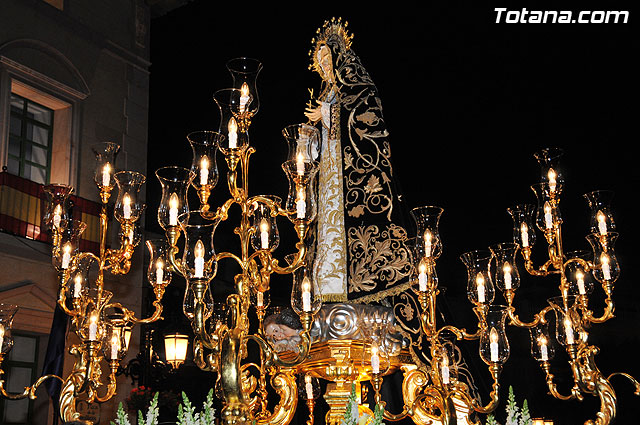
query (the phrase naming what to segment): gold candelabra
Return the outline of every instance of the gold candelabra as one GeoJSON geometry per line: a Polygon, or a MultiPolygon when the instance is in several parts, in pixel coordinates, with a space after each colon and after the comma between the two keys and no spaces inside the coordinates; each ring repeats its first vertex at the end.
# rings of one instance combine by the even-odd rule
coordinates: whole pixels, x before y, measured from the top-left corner
{"type": "Polygon", "coordinates": [[[155,172],[162,186],[162,198],[158,212],[158,221],[165,231],[169,247],[167,257],[170,270],[183,276],[187,282],[183,307],[185,315],[190,319],[194,333],[193,351],[195,363],[204,370],[217,372],[216,393],[225,403],[220,415],[224,424],[260,423],[284,424],[289,422],[296,408],[298,395],[294,368],[307,357],[311,344],[310,331],[314,315],[321,307],[321,298],[306,261],[307,248],[305,238],[310,224],[315,218],[316,210],[313,180],[318,166],[311,153],[320,141],[318,129],[304,125],[294,125],[285,129],[285,134],[294,144],[289,158],[282,166],[290,182],[289,196],[283,206],[279,198],[267,195],[250,196],[248,186],[249,158],[256,150],[249,145],[249,125],[260,107],[255,82],[262,65],[254,59],[241,58],[229,61],[228,66],[234,80],[234,87],[217,91],[214,98],[221,112],[220,131],[193,131],[187,138],[193,150],[192,168],[164,167],[155,172]],[[302,322],[298,353],[290,356],[280,355],[265,335],[262,326],[268,304],[271,277],[273,273],[294,275],[292,306],[302,322]],[[217,271],[218,262],[224,259],[234,261],[241,269],[234,279],[234,293],[226,298],[227,318],[213,319],[213,300],[209,286],[217,271]],[[229,219],[229,210],[236,205],[241,219],[234,231],[239,237],[239,252],[214,252],[213,235],[218,224],[229,219]],[[287,217],[292,223],[297,235],[296,252],[287,256],[287,265],[282,265],[272,254],[279,242],[277,217],[287,217]],[[228,167],[227,182],[230,197],[214,211],[209,204],[210,193],[219,179],[215,156],[218,150],[223,154],[228,167]],[[280,400],[270,412],[267,405],[267,375],[280,400]],[[258,345],[260,353],[258,362],[243,362],[247,355],[250,340],[258,345]],[[191,186],[197,192],[200,204],[199,210],[189,211],[187,193],[191,186]],[[249,310],[253,307],[260,322],[256,333],[250,333],[249,310]]]}
{"type": "MultiPolygon", "coordinates": [[[[136,223],[145,209],[138,193],[146,180],[142,174],[131,171],[115,171],[114,163],[120,146],[109,142],[94,146],[97,163],[94,179],[100,193],[101,209],[99,220],[99,253],[80,252],[80,237],[87,224],[72,218],[69,196],[73,193],[73,188],[67,185],[51,184],[43,187],[48,199],[43,222],[52,235],[52,262],[59,276],[58,306],[70,317],[70,328],[80,341],[69,346],[69,351],[75,358],[73,369],[66,378],[53,375],[43,376],[20,394],[8,394],[3,387],[4,381],[0,381],[0,388],[3,397],[12,399],[35,398],[35,391],[47,378],[59,379],[62,383],[59,401],[61,418],[65,421],[80,420],[80,414],[76,409],[76,401],[81,399],[89,403],[103,403],[111,399],[116,391],[116,374],[120,361],[126,354],[132,328],[135,324],[155,322],[161,318],[162,308],[161,300],[171,277],[170,273],[162,274],[162,268],[150,270],[149,279],[155,293],[154,310],[150,317],[142,319],[137,318],[134,312],[120,303],[111,301],[114,294],[104,288],[106,271],[116,275],[124,275],[129,272],[133,253],[142,238],[136,223]],[[107,238],[109,223],[108,206],[111,193],[117,184],[118,194],[113,209],[113,213],[120,226],[118,248],[107,248],[107,238]],[[107,366],[107,375],[102,371],[104,362],[107,366]]],[[[2,343],[1,363],[3,356],[11,347],[10,329],[13,316],[18,308],[3,308],[0,317],[0,331],[2,343]]],[[[146,241],[153,254],[153,241],[146,241]]]]}

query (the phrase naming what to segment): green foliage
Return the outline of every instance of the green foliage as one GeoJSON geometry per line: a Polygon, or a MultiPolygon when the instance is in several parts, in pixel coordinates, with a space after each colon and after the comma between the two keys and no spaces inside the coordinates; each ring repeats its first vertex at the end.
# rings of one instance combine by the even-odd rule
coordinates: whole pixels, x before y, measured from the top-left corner
{"type": "MultiPolygon", "coordinates": [[[[514,391],[512,385],[509,388],[509,393],[505,410],[506,412],[506,418],[505,425],[532,425],[528,404],[526,398],[523,402],[522,408],[519,408],[516,401],[514,391]]],[[[496,419],[493,414],[488,414],[486,425],[501,425],[496,419]]]]}
{"type": "Polygon", "coordinates": [[[385,425],[382,421],[384,412],[383,408],[380,404],[376,404],[373,417],[367,414],[360,415],[359,413],[357,399],[355,389],[355,384],[352,384],[352,389],[346,408],[345,415],[341,421],[341,425],[385,425]]]}
{"type": "Polygon", "coordinates": [[[177,425],[208,425],[215,423],[214,420],[215,409],[213,407],[213,389],[211,389],[208,394],[206,399],[200,412],[196,412],[194,407],[184,392],[182,393],[183,403],[178,406],[178,418],[177,425]]]}

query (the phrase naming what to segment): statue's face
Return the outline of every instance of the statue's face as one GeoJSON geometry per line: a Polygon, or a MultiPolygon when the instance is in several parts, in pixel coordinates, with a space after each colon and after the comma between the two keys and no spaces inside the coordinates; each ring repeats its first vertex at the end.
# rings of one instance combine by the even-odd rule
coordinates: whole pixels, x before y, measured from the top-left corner
{"type": "Polygon", "coordinates": [[[333,80],[333,70],[331,54],[330,49],[325,45],[320,47],[317,53],[317,60],[322,70],[323,74],[323,78],[329,80],[333,80]]]}
{"type": "Polygon", "coordinates": [[[269,337],[276,341],[279,341],[286,338],[287,337],[281,325],[275,324],[271,323],[273,324],[268,324],[265,329],[265,334],[269,337]]]}

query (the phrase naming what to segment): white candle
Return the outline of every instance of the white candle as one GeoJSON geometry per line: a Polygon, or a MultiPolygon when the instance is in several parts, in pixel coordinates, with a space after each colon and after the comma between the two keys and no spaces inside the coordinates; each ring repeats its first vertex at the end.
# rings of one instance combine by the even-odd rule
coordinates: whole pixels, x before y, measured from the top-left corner
{"type": "Polygon", "coordinates": [[[555,192],[557,183],[556,178],[557,174],[556,173],[551,167],[548,172],[549,186],[551,192],[555,192]]]}
{"type": "Polygon", "coordinates": [[[237,124],[234,118],[230,118],[228,125],[228,129],[229,149],[233,149],[237,148],[237,124]]]}
{"type": "Polygon", "coordinates": [[[310,312],[311,310],[311,283],[308,277],[304,277],[302,284],[302,291],[303,311],[306,312],[310,312]]]}
{"type": "Polygon", "coordinates": [[[109,163],[106,163],[103,168],[102,173],[102,186],[107,188],[110,184],[110,170],[111,168],[109,163]]]}
{"type": "Polygon", "coordinates": [[[55,207],[54,211],[53,224],[54,228],[59,228],[60,226],[62,209],[60,205],[59,204],[55,207]]]}
{"type": "Polygon", "coordinates": [[[551,207],[547,201],[544,206],[544,216],[545,226],[548,230],[549,229],[553,228],[553,220],[552,211],[551,207]]]}
{"type": "Polygon", "coordinates": [[[541,361],[548,361],[549,359],[548,354],[548,350],[546,342],[546,338],[543,336],[541,336],[540,339],[541,361]]]}
{"type": "Polygon", "coordinates": [[[158,259],[156,263],[156,284],[160,286],[163,282],[164,278],[164,269],[163,271],[164,264],[162,260],[158,259]]]}
{"type": "Polygon", "coordinates": [[[314,399],[313,398],[313,390],[312,379],[310,375],[305,375],[305,384],[306,396],[308,400],[314,399]]]}
{"type": "Polygon", "coordinates": [[[122,204],[123,202],[123,218],[127,220],[131,218],[131,199],[128,193],[126,193],[123,197],[122,204]]]}
{"type": "Polygon", "coordinates": [[[427,276],[425,272],[426,267],[422,265],[420,267],[420,271],[418,276],[419,284],[419,291],[424,292],[428,291],[427,290],[427,276]]]}
{"type": "Polygon", "coordinates": [[[67,269],[69,267],[71,259],[71,251],[72,247],[68,242],[63,248],[63,252],[61,268],[63,269],[67,269]]]}
{"type": "Polygon", "coordinates": [[[74,279],[73,297],[78,298],[80,298],[80,296],[82,288],[82,276],[79,274],[77,274],[74,279]]]}
{"type": "Polygon", "coordinates": [[[609,258],[605,255],[607,254],[602,254],[601,259],[601,266],[604,280],[611,280],[611,271],[609,263],[609,258]]]}
{"type": "Polygon", "coordinates": [[[529,246],[528,227],[526,223],[522,223],[521,226],[521,231],[522,247],[527,247],[529,246]]]}
{"type": "Polygon", "coordinates": [[[485,287],[484,282],[485,282],[484,278],[481,273],[479,273],[476,278],[477,289],[478,295],[478,302],[481,303],[485,303],[486,299],[485,294],[485,287]]]}
{"type": "Polygon", "coordinates": [[[299,176],[303,176],[305,172],[305,169],[304,156],[300,151],[297,155],[296,164],[297,173],[299,176]]]}
{"type": "Polygon", "coordinates": [[[117,360],[118,356],[118,353],[120,349],[120,345],[118,335],[114,333],[111,340],[111,360],[117,360]]]}
{"type": "Polygon", "coordinates": [[[203,186],[207,185],[208,181],[209,169],[209,161],[206,155],[202,157],[200,164],[200,185],[203,186]]]}
{"type": "Polygon", "coordinates": [[[495,328],[491,328],[490,335],[490,361],[493,362],[498,362],[499,360],[499,354],[498,337],[498,333],[495,328]]]}
{"type": "Polygon", "coordinates": [[[261,248],[264,249],[268,249],[269,247],[269,225],[266,219],[262,219],[260,223],[260,234],[261,248]]]}
{"type": "Polygon", "coordinates": [[[94,341],[97,339],[97,315],[94,313],[92,313],[90,318],[89,329],[89,340],[94,341]]]}
{"type": "Polygon", "coordinates": [[[512,284],[511,267],[509,263],[505,263],[504,268],[503,266],[504,278],[504,285],[506,290],[510,290],[512,288],[512,284]]]}
{"type": "Polygon", "coordinates": [[[604,213],[601,212],[603,211],[598,211],[597,216],[598,225],[599,233],[602,235],[606,235],[607,233],[606,217],[604,213]]]}
{"type": "Polygon", "coordinates": [[[204,245],[200,239],[195,245],[194,254],[195,257],[194,262],[195,271],[194,272],[194,278],[204,278],[204,245]]]}
{"type": "Polygon", "coordinates": [[[241,86],[240,107],[240,112],[243,113],[249,100],[249,88],[246,82],[243,82],[242,86],[241,86]]]}
{"type": "Polygon", "coordinates": [[[442,360],[441,375],[443,384],[449,384],[450,382],[450,370],[448,364],[449,364],[448,359],[445,355],[442,360]]]}
{"type": "Polygon", "coordinates": [[[371,345],[371,361],[372,373],[377,374],[380,372],[380,358],[378,354],[378,349],[375,345],[371,345]]]}
{"type": "Polygon", "coordinates": [[[429,258],[431,256],[432,246],[432,235],[430,231],[426,230],[424,234],[425,246],[425,257],[429,258]]]}
{"type": "Polygon", "coordinates": [[[305,194],[303,189],[298,190],[298,197],[296,201],[296,211],[297,217],[298,219],[302,219],[304,218],[306,213],[306,209],[305,194]]]}
{"type": "Polygon", "coordinates": [[[177,226],[178,224],[178,215],[179,199],[176,193],[172,193],[170,197],[169,204],[169,225],[172,226],[177,226]]]}
{"type": "Polygon", "coordinates": [[[586,293],[584,281],[584,275],[581,270],[576,272],[576,277],[578,289],[580,295],[585,295],[586,293]]]}
{"type": "Polygon", "coordinates": [[[1,323],[0,325],[0,350],[1,352],[4,340],[5,329],[3,325],[1,323]]]}
{"type": "Polygon", "coordinates": [[[258,307],[262,307],[264,304],[264,293],[259,291],[257,293],[257,299],[256,304],[258,307]]]}
{"type": "Polygon", "coordinates": [[[574,334],[572,327],[572,323],[570,319],[569,318],[565,318],[564,320],[564,324],[566,336],[566,341],[567,345],[574,344],[575,341],[574,334]]]}

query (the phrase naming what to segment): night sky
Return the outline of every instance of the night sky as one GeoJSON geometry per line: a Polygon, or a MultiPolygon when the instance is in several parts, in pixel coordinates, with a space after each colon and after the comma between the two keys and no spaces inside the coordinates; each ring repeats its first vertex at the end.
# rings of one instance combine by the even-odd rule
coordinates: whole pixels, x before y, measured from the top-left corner
{"type": "MultiPolygon", "coordinates": [[[[414,3],[396,2],[385,8],[374,8],[371,2],[336,6],[326,3],[304,8],[221,6],[220,2],[195,1],[151,22],[152,50],[149,145],[149,174],[162,165],[190,166],[191,152],[185,134],[195,130],[217,130],[219,114],[211,95],[232,83],[224,64],[233,57],[246,56],[260,59],[265,66],[258,79],[261,106],[250,131],[252,144],[257,150],[251,161],[250,193],[271,193],[286,197],[287,181],[280,167],[287,150],[280,130],[287,125],[306,121],[303,113],[311,88],[318,92],[320,78],[308,69],[311,38],[327,18],[343,17],[354,36],[353,47],[378,88],[390,137],[394,170],[409,208],[431,204],[444,208],[440,230],[445,249],[437,265],[440,281],[447,289],[446,300],[465,326],[474,326],[465,292],[466,271],[458,256],[464,252],[511,240],[512,222],[505,209],[519,203],[536,203],[530,185],[538,182],[540,171],[533,154],[544,147],[563,147],[565,188],[561,206],[565,250],[590,249],[585,239],[590,213],[582,194],[603,188],[616,192],[612,206],[620,238],[615,248],[623,271],[614,291],[618,318],[592,328],[590,341],[603,349],[596,359],[604,375],[623,370],[640,377],[636,349],[640,341],[638,301],[640,294],[635,278],[640,272],[637,243],[640,237],[636,200],[640,173],[636,164],[637,122],[637,25],[631,4],[618,2],[576,3],[571,10],[630,10],[629,24],[496,24],[496,7],[522,10],[511,2],[442,2],[414,8],[414,3]]],[[[512,384],[519,402],[526,397],[533,415],[555,418],[557,424],[577,424],[595,416],[599,402],[589,395],[584,402],[557,402],[545,394],[544,375],[529,354],[527,330],[508,327],[512,353],[503,373],[503,395],[512,384]]],[[[543,306],[545,297],[557,295],[557,282],[526,276],[520,264],[523,282],[516,298],[525,319],[543,306]]],[[[618,424],[636,423],[640,399],[630,397],[632,386],[622,378],[612,378],[620,400],[618,424]]],[[[560,359],[553,365],[561,393],[569,392],[568,371],[560,359]]],[[[151,176],[148,185],[150,214],[146,223],[153,222],[159,185],[151,176]]],[[[559,10],[557,3],[530,3],[527,10],[559,10]]],[[[215,207],[226,199],[226,188],[220,184],[211,199],[215,207]]],[[[595,313],[601,312],[601,290],[593,295],[595,313]]],[[[280,244],[279,256],[292,251],[293,246],[280,244]]],[[[220,155],[218,164],[223,176],[226,166],[220,155]]],[[[504,421],[502,403],[497,418],[504,421]]],[[[542,252],[533,261],[543,262],[542,252]]],[[[477,374],[488,374],[483,366],[477,374]]]]}

